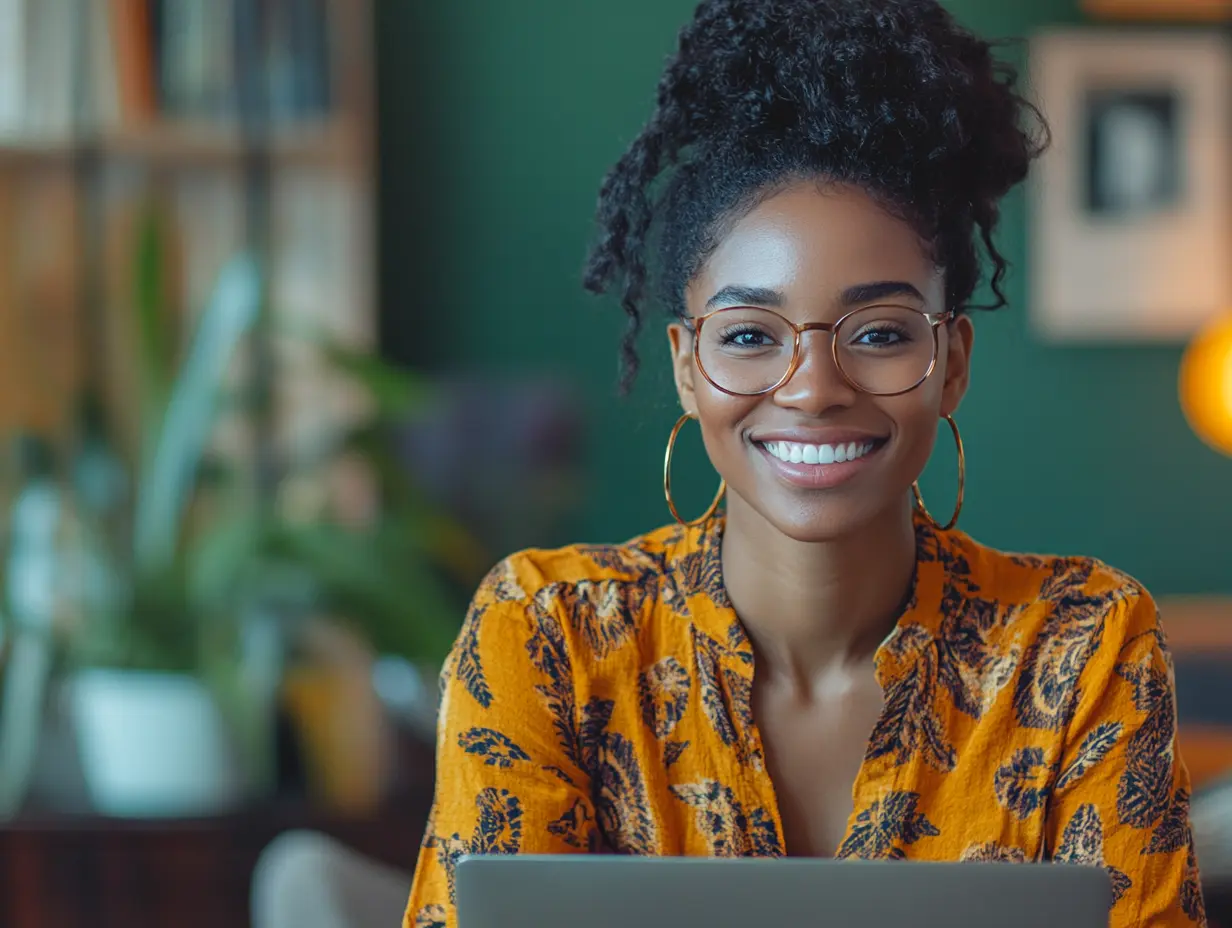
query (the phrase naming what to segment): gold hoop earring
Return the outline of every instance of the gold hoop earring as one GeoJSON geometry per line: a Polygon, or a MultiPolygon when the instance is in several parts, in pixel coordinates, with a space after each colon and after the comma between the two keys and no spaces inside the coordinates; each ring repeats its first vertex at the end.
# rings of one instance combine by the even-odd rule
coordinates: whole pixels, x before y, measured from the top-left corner
{"type": "Polygon", "coordinates": [[[952,416],[947,415],[943,417],[950,427],[956,444],[958,465],[958,490],[956,504],[950,521],[943,526],[930,514],[925,504],[920,491],[918,481],[912,484],[912,489],[915,505],[923,516],[937,529],[943,531],[949,531],[956,526],[964,503],[965,483],[965,450],[959,429],[952,416]]]}
{"type": "Polygon", "coordinates": [[[692,521],[686,521],[679,515],[671,493],[671,465],[675,444],[680,431],[686,422],[695,417],[687,413],[679,418],[671,432],[665,453],[663,482],[665,499],[672,515],[678,523],[687,527],[697,526],[707,521],[713,517],[726,492],[726,482],[721,480],[719,489],[711,505],[701,517],[692,521]]]}

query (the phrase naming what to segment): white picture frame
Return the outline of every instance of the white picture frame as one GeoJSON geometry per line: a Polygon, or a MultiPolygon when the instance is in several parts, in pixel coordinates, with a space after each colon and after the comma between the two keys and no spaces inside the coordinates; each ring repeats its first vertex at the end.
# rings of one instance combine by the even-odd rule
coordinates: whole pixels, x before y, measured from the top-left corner
{"type": "Polygon", "coordinates": [[[1082,9],[1090,15],[1112,19],[1155,20],[1173,23],[1181,21],[1197,21],[1217,23],[1225,23],[1232,20],[1232,0],[1083,0],[1082,9]]]}
{"type": "Polygon", "coordinates": [[[1184,341],[1210,319],[1232,307],[1232,47],[1220,33],[1107,30],[1070,30],[1043,33],[1032,39],[1029,70],[1032,95],[1052,129],[1052,144],[1037,166],[1030,188],[1030,304],[1034,331],[1046,341],[1184,341]]]}

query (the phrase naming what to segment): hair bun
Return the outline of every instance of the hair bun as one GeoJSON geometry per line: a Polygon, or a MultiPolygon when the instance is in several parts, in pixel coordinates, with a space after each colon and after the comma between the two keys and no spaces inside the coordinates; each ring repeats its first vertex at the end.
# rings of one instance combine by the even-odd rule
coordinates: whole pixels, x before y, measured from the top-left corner
{"type": "Polygon", "coordinates": [[[680,34],[678,53],[661,85],[660,111],[682,110],[695,137],[750,146],[811,146],[837,153],[856,171],[860,159],[901,165],[900,174],[977,194],[977,199],[997,199],[1022,180],[1039,149],[1026,124],[1034,110],[1015,93],[1016,72],[994,59],[991,45],[958,26],[948,11],[932,0],[708,0],[698,7],[696,18],[680,34]]]}

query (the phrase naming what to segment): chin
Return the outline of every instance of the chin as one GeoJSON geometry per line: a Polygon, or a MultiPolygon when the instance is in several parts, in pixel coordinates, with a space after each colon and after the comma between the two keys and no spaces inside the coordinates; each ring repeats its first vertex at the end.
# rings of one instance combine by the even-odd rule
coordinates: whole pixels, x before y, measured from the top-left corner
{"type": "Polygon", "coordinates": [[[846,495],[834,494],[827,499],[816,493],[812,499],[784,499],[780,490],[773,499],[762,498],[767,504],[753,507],[766,522],[781,534],[797,542],[811,544],[833,542],[848,537],[884,517],[887,511],[894,505],[894,501],[882,500],[853,499],[846,495]]]}
{"type": "Polygon", "coordinates": [[[750,495],[732,488],[745,504],[782,535],[802,543],[832,542],[857,533],[906,505],[909,498],[909,481],[901,477],[905,462],[901,460],[896,442],[873,442],[852,460],[813,464],[801,461],[781,460],[783,456],[754,443],[749,450],[749,468],[738,483],[751,489],[750,495]],[[888,492],[886,487],[902,486],[902,492],[888,492]]]}

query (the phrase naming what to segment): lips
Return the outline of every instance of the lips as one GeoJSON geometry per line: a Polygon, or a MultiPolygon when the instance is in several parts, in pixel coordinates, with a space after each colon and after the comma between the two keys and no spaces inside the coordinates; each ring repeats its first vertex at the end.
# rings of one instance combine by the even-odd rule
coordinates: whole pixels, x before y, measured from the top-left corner
{"type": "Polygon", "coordinates": [[[887,439],[855,434],[848,432],[829,439],[804,441],[770,435],[752,442],[775,478],[794,488],[816,490],[834,488],[850,480],[871,463],[886,444],[887,439]]]}

